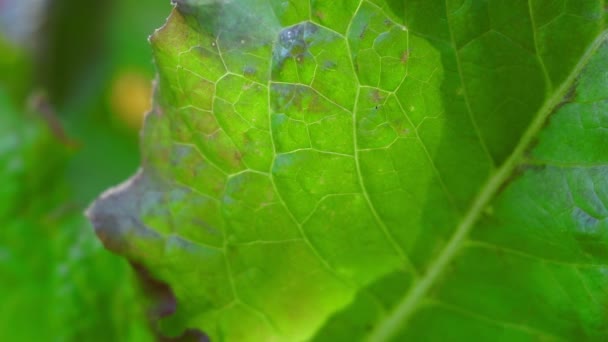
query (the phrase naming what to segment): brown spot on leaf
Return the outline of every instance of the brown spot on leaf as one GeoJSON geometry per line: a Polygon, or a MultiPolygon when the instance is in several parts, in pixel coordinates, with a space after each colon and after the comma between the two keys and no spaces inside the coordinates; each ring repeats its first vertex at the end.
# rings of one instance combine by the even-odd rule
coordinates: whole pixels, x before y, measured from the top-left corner
{"type": "MultiPolygon", "coordinates": [[[[370,93],[370,97],[373,103],[379,103],[383,102],[384,98],[381,94],[379,90],[375,89],[370,93]]],[[[378,109],[378,106],[376,106],[376,109],[378,109]]]]}
{"type": "Polygon", "coordinates": [[[176,312],[177,304],[177,300],[169,285],[155,278],[144,265],[134,262],[130,262],[135,271],[143,292],[153,300],[148,310],[148,318],[150,322],[150,326],[155,334],[158,341],[168,342],[173,341],[203,342],[210,341],[208,337],[201,331],[194,329],[187,329],[181,335],[174,337],[169,337],[163,336],[154,322],[158,321],[161,318],[171,315],[176,312]]]}
{"type": "Polygon", "coordinates": [[[239,152],[241,151],[235,151],[233,155],[234,160],[238,162],[239,164],[242,160],[242,156],[243,157],[241,153],[239,152]]]}
{"type": "Polygon", "coordinates": [[[317,113],[322,112],[323,112],[325,108],[323,107],[322,102],[320,99],[320,97],[317,93],[313,93],[312,99],[309,104],[308,107],[308,111],[317,113]]]}
{"type": "Polygon", "coordinates": [[[369,25],[365,24],[367,25],[364,25],[359,35],[359,37],[361,40],[365,38],[365,35],[367,31],[367,26],[369,25]]]}
{"type": "Polygon", "coordinates": [[[325,20],[326,17],[324,13],[318,10],[314,13],[314,17],[315,16],[320,19],[323,20],[325,20]]]}
{"type": "Polygon", "coordinates": [[[409,49],[404,51],[403,52],[401,56],[400,60],[402,64],[406,64],[408,62],[410,54],[410,50],[409,49]]]}

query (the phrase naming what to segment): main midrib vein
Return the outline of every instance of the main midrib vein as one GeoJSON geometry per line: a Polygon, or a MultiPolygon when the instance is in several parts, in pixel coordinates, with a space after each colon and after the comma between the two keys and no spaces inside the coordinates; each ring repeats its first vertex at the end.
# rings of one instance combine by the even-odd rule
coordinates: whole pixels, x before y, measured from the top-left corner
{"type": "Polygon", "coordinates": [[[608,35],[608,31],[603,31],[588,48],[579,62],[558,89],[542,106],[508,159],[502,164],[483,186],[447,244],[440,254],[430,265],[426,273],[412,287],[405,295],[395,308],[372,332],[368,337],[368,341],[386,341],[395,335],[409,319],[428,291],[462,247],[463,243],[484,209],[495,195],[503,184],[507,181],[522,158],[524,153],[542,128],[548,116],[557,108],[573,85],[579,74],[608,35]]]}

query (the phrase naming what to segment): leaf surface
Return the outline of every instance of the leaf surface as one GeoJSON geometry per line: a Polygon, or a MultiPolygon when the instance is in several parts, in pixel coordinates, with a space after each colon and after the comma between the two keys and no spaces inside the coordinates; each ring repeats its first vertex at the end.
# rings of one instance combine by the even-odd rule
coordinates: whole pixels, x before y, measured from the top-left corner
{"type": "Polygon", "coordinates": [[[281,340],[433,340],[481,338],[485,340],[598,339],[607,334],[607,181],[608,139],[607,122],[608,75],[604,1],[332,1],[185,1],[180,1],[164,26],[151,37],[160,78],[154,110],[147,116],[142,142],[143,169],[125,184],[102,195],[88,212],[105,246],[147,266],[153,274],[170,285],[179,301],[177,313],[162,322],[168,334],[176,335],[188,327],[202,330],[214,340],[238,341],[281,340]]]}

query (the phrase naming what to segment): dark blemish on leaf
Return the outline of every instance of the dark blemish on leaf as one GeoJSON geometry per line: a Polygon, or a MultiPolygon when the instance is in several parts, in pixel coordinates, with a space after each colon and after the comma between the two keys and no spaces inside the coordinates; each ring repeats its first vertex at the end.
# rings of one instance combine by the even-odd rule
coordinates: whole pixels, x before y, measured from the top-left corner
{"type": "Polygon", "coordinates": [[[393,26],[394,23],[389,19],[385,19],[383,23],[384,23],[384,25],[388,27],[393,26]]]}
{"type": "MultiPolygon", "coordinates": [[[[155,278],[143,264],[131,262],[143,291],[147,296],[152,299],[150,307],[147,308],[147,314],[150,321],[157,321],[162,318],[174,314],[177,308],[177,299],[170,287],[165,283],[155,278]]],[[[181,341],[209,342],[211,340],[202,332],[195,329],[188,329],[179,336],[170,338],[162,335],[156,324],[150,324],[158,341],[166,342],[181,341]]]]}
{"type": "Polygon", "coordinates": [[[312,56],[309,51],[309,47],[317,37],[314,36],[318,32],[319,27],[312,23],[308,22],[304,22],[293,26],[285,28],[279,33],[277,44],[276,43],[273,50],[272,67],[272,79],[278,78],[286,60],[293,59],[296,63],[300,64],[312,56]]]}
{"type": "Polygon", "coordinates": [[[95,228],[95,232],[98,238],[102,243],[106,249],[119,253],[127,248],[127,243],[123,237],[117,219],[112,216],[97,216],[90,219],[92,223],[95,228]],[[107,228],[98,229],[105,226],[107,228]]]}
{"type": "Polygon", "coordinates": [[[402,64],[406,64],[408,62],[410,53],[410,51],[409,49],[404,51],[403,52],[401,56],[400,60],[402,64]]]}
{"type": "Polygon", "coordinates": [[[496,196],[500,195],[501,193],[505,191],[508,186],[515,180],[521,176],[526,171],[517,166],[512,173],[507,177],[499,187],[496,193],[496,196]]]}
{"type": "Polygon", "coordinates": [[[528,163],[524,162],[517,166],[516,171],[520,174],[522,174],[528,171],[539,172],[543,171],[546,167],[546,164],[528,163]]]}
{"type": "MultiPolygon", "coordinates": [[[[223,191],[224,187],[224,185],[219,183],[213,186],[213,190],[215,193],[219,193],[219,192],[223,191]]],[[[215,231],[213,232],[218,232],[220,231],[210,226],[209,227],[208,231],[210,232],[215,231]]]]}
{"type": "Polygon", "coordinates": [[[242,161],[242,157],[243,157],[241,153],[239,151],[235,151],[233,155],[234,160],[240,163],[242,161]]]}
{"type": "Polygon", "coordinates": [[[281,63],[287,58],[301,55],[307,52],[310,38],[318,31],[318,27],[310,22],[305,22],[283,29],[279,34],[278,44],[274,52],[274,56],[277,62],[281,63]]]}
{"type": "MultiPolygon", "coordinates": [[[[221,235],[221,231],[211,225],[206,221],[200,218],[196,217],[190,219],[190,223],[195,226],[201,227],[208,234],[216,236],[221,235]]],[[[217,184],[214,188],[214,191],[218,192],[218,191],[222,189],[224,187],[218,187],[217,184]]]]}
{"type": "MultiPolygon", "coordinates": [[[[541,131],[545,130],[550,125],[551,121],[556,113],[560,111],[563,107],[567,106],[572,103],[576,95],[577,84],[575,84],[570,88],[562,101],[554,107],[551,113],[544,121],[541,128],[541,131]]],[[[540,142],[538,134],[527,147],[525,153],[528,157],[540,142]]]]}
{"type": "Polygon", "coordinates": [[[374,89],[370,94],[370,99],[371,99],[373,103],[379,103],[383,101],[385,99],[377,89],[374,89]]]}
{"type": "Polygon", "coordinates": [[[323,69],[326,70],[335,70],[337,65],[337,63],[333,61],[329,60],[327,60],[323,62],[323,69]]]}
{"type": "MultiPolygon", "coordinates": [[[[533,152],[540,142],[539,136],[535,136],[531,141],[526,148],[526,149],[523,154],[524,158],[531,160],[534,159],[533,154],[533,152]]],[[[546,122],[542,125],[546,126],[548,121],[547,119],[546,122]]]]}
{"type": "MultiPolygon", "coordinates": [[[[247,144],[252,142],[252,140],[248,134],[248,132],[244,132],[240,135],[242,136],[242,140],[244,144],[247,144]]],[[[240,153],[238,153],[238,157],[240,158],[240,153]]],[[[237,156],[235,153],[235,157],[237,156]]]]}
{"type": "MultiPolygon", "coordinates": [[[[578,84],[574,84],[568,91],[561,102],[558,103],[552,110],[551,114],[547,117],[543,123],[541,130],[545,130],[549,126],[554,115],[558,112],[564,107],[572,103],[576,96],[576,92],[578,84]]],[[[532,150],[537,146],[539,142],[537,136],[534,141],[528,146],[527,151],[528,152],[532,150]]]]}
{"type": "Polygon", "coordinates": [[[576,80],[574,85],[571,86],[568,91],[564,96],[563,100],[554,107],[551,114],[549,116],[545,121],[543,125],[542,129],[544,129],[549,125],[550,121],[554,114],[561,110],[562,108],[563,107],[571,103],[575,100],[577,87],[578,87],[578,80],[576,80]]]}
{"type": "Polygon", "coordinates": [[[325,111],[326,109],[323,105],[323,104],[319,95],[315,92],[316,93],[313,93],[312,99],[309,104],[307,108],[307,111],[311,112],[318,113],[325,111]]]}
{"type": "Polygon", "coordinates": [[[202,332],[198,330],[194,329],[188,329],[179,338],[179,341],[190,342],[190,341],[195,342],[211,342],[210,338],[202,332]]]}
{"type": "Polygon", "coordinates": [[[246,76],[250,76],[255,75],[255,74],[257,71],[255,67],[249,66],[245,66],[243,69],[243,74],[246,76]]]}
{"type": "Polygon", "coordinates": [[[137,262],[131,262],[132,267],[134,268],[143,288],[145,293],[154,299],[154,306],[149,309],[148,313],[151,317],[150,318],[156,319],[168,316],[172,314],[176,311],[177,303],[176,299],[168,285],[156,279],[148,270],[144,265],[137,262]]]}
{"type": "Polygon", "coordinates": [[[578,88],[578,82],[579,80],[577,79],[574,85],[571,86],[567,93],[564,97],[564,101],[560,104],[561,106],[563,102],[571,102],[575,99],[576,95],[576,91],[578,88]]]}
{"type": "Polygon", "coordinates": [[[365,38],[366,31],[367,31],[368,24],[365,24],[362,28],[361,33],[360,31],[359,37],[361,40],[365,38]]]}
{"type": "MultiPolygon", "coordinates": [[[[499,260],[503,263],[508,263],[510,255],[507,254],[504,248],[497,247],[491,250],[494,254],[498,260],[499,260]]],[[[490,250],[484,250],[484,252],[490,252],[490,250]]]]}
{"type": "Polygon", "coordinates": [[[325,14],[322,12],[318,10],[314,13],[314,16],[322,20],[325,20],[325,14]]]}

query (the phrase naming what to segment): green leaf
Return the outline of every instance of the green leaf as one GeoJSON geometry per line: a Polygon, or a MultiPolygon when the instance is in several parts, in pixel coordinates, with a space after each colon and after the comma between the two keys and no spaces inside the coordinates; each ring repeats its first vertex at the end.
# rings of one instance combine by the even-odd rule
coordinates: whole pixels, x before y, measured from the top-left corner
{"type": "Polygon", "coordinates": [[[145,265],[157,277],[170,285],[178,300],[177,312],[160,323],[168,334],[176,335],[188,327],[202,330],[215,341],[306,340],[340,341],[357,340],[599,340],[608,333],[608,232],[608,149],[608,70],[604,1],[331,1],[182,1],[151,39],[160,78],[155,107],[147,117],[143,137],[143,169],[127,183],[102,195],[88,213],[105,246],[145,265]]]}

